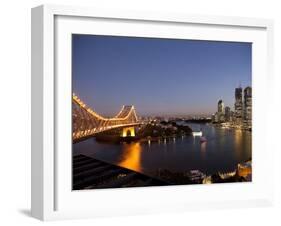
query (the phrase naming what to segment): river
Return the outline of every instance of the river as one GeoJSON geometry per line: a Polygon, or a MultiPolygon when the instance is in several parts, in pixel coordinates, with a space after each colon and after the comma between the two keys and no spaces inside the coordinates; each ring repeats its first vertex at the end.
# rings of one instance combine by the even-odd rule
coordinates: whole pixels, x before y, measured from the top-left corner
{"type": "Polygon", "coordinates": [[[166,169],[175,172],[185,172],[190,170],[197,169],[208,175],[215,173],[219,171],[226,172],[234,170],[239,162],[243,162],[250,159],[252,154],[251,147],[251,132],[234,129],[227,129],[215,127],[210,124],[187,123],[195,131],[202,130],[203,134],[206,138],[207,142],[201,143],[199,137],[188,136],[168,139],[166,142],[137,142],[117,144],[103,143],[99,143],[93,137],[73,145],[73,155],[82,154],[117,165],[150,175],[155,175],[159,169],[166,169]]]}

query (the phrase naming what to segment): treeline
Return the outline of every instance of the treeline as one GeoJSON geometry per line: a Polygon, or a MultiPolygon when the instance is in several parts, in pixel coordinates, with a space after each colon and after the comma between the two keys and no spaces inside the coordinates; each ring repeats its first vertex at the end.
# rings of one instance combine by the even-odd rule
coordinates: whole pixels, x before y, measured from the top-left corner
{"type": "Polygon", "coordinates": [[[164,124],[167,125],[172,125],[172,127],[163,128],[162,126],[153,124],[148,124],[143,128],[139,131],[139,136],[142,137],[169,137],[176,136],[189,135],[192,133],[192,129],[189,126],[179,125],[173,123],[171,124],[164,124]]]}
{"type": "Polygon", "coordinates": [[[189,119],[184,121],[187,123],[209,123],[213,120],[209,119],[189,119]]]}

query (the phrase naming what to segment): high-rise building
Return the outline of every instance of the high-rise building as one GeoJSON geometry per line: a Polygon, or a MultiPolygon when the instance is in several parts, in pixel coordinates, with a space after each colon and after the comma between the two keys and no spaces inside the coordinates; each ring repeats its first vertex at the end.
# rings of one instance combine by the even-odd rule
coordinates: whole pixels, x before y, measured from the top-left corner
{"type": "Polygon", "coordinates": [[[234,111],[231,111],[230,114],[230,121],[233,122],[235,117],[234,115],[234,111]]]}
{"type": "Polygon", "coordinates": [[[224,114],[224,104],[222,100],[219,100],[218,103],[218,112],[224,114]]]}
{"type": "Polygon", "coordinates": [[[218,121],[218,116],[217,112],[214,114],[212,114],[212,121],[213,123],[217,123],[218,121]]]}
{"type": "Polygon", "coordinates": [[[222,100],[219,100],[218,103],[218,112],[217,110],[218,116],[218,121],[221,122],[225,121],[225,111],[224,104],[222,100]]]}
{"type": "Polygon", "coordinates": [[[251,126],[252,116],[252,88],[248,86],[244,90],[244,121],[247,125],[251,126]]]}
{"type": "Polygon", "coordinates": [[[242,124],[243,120],[243,107],[242,92],[242,88],[240,87],[235,89],[235,103],[234,107],[235,111],[234,115],[235,117],[235,122],[238,124],[242,124]]]}
{"type": "Polygon", "coordinates": [[[225,109],[225,121],[229,122],[230,120],[231,122],[231,111],[230,107],[226,106],[225,109]]]}

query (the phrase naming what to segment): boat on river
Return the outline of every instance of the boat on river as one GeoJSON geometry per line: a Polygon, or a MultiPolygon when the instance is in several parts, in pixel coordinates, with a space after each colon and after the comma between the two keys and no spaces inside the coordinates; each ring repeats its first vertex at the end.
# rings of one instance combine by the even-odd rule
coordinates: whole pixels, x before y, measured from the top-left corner
{"type": "Polygon", "coordinates": [[[207,142],[207,141],[206,137],[202,136],[201,138],[200,136],[200,142],[202,143],[207,142]]]}
{"type": "Polygon", "coordinates": [[[192,132],[192,134],[195,138],[195,136],[200,136],[201,137],[203,133],[201,132],[203,131],[196,131],[192,132]]]}

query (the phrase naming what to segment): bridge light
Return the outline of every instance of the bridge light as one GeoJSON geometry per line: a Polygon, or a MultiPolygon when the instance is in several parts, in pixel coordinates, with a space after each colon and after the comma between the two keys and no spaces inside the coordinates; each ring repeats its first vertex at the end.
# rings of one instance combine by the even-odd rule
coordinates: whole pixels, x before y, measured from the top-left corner
{"type": "MultiPolygon", "coordinates": [[[[83,108],[90,114],[92,114],[91,117],[96,121],[101,122],[101,124],[108,124],[110,125],[102,126],[97,128],[93,126],[92,124],[90,129],[83,130],[79,130],[73,133],[73,138],[76,139],[83,137],[92,133],[102,132],[102,131],[114,128],[122,127],[122,125],[131,124],[135,122],[134,117],[132,120],[132,113],[136,118],[136,114],[134,110],[135,109],[134,105],[129,106],[123,105],[121,110],[118,115],[119,115],[119,117],[109,118],[105,118],[96,113],[92,108],[88,107],[87,106],[74,92],[73,95],[73,100],[75,100],[78,107],[83,108]]],[[[78,120],[78,125],[80,120],[84,120],[85,118],[81,115],[76,115],[76,117],[74,112],[73,117],[75,117],[75,120],[78,120]]],[[[129,129],[132,130],[125,136],[135,136],[135,133],[134,128],[129,129]]]]}

